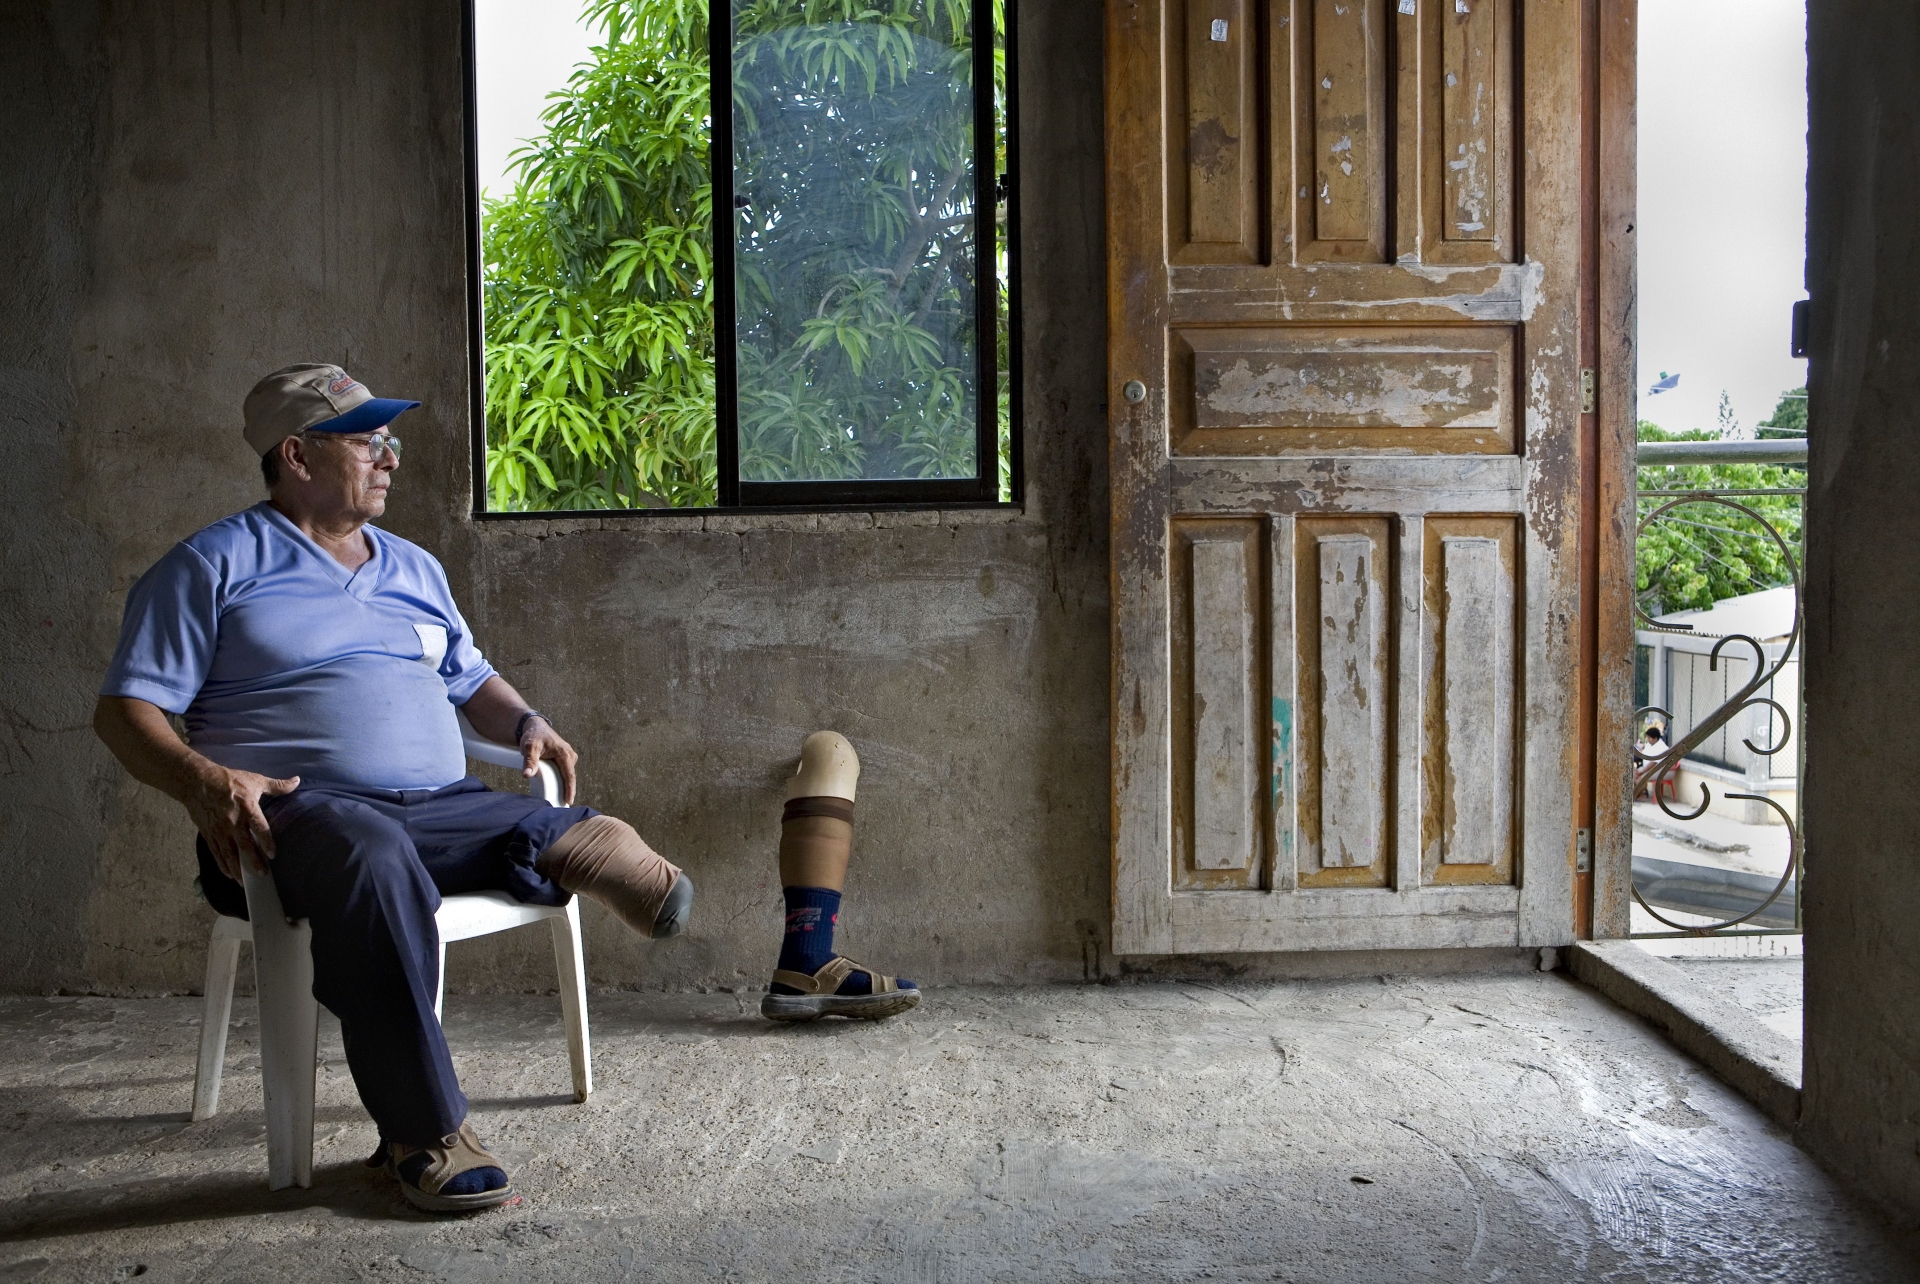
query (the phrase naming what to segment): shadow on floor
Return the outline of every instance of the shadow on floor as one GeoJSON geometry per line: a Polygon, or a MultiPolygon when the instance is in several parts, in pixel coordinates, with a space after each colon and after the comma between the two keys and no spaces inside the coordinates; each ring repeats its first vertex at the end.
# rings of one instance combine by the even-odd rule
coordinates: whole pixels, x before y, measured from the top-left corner
{"type": "Polygon", "coordinates": [[[319,1207],[345,1218],[384,1221],[408,1217],[433,1220],[410,1209],[382,1172],[351,1162],[315,1167],[313,1187],[270,1191],[261,1172],[227,1173],[179,1180],[159,1179],[100,1185],[30,1196],[14,1201],[0,1216],[0,1243],[17,1243],[75,1235],[289,1213],[319,1207]]]}
{"type": "Polygon", "coordinates": [[[513,1111],[562,1107],[572,1107],[578,1104],[571,1094],[544,1094],[546,1095],[501,1096],[482,1099],[469,1098],[469,1109],[473,1112],[513,1111]]]}

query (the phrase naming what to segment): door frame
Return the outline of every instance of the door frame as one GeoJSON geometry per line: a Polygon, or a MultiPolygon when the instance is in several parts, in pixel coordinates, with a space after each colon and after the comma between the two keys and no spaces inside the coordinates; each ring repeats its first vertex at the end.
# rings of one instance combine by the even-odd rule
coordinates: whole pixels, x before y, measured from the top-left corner
{"type": "Polygon", "coordinates": [[[1586,568],[1591,661],[1581,665],[1590,696],[1583,703],[1589,729],[1582,746],[1588,764],[1580,773],[1588,795],[1577,812],[1592,829],[1592,873],[1575,877],[1575,924],[1579,936],[1595,938],[1624,937],[1630,931],[1632,818],[1632,769],[1627,747],[1635,737],[1633,604],[1636,532],[1637,349],[1636,222],[1636,129],[1638,0],[1585,0],[1591,52],[1586,53],[1588,170],[1596,198],[1583,203],[1598,221],[1586,240],[1593,263],[1584,292],[1591,301],[1583,342],[1594,345],[1588,366],[1596,371],[1597,414],[1582,416],[1589,495],[1583,511],[1583,543],[1593,551],[1586,568]]]}

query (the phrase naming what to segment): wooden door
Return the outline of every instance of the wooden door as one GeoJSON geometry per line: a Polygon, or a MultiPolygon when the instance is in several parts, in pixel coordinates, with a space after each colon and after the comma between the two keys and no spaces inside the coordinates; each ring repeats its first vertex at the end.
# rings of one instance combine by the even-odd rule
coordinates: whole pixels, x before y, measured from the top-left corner
{"type": "Polygon", "coordinates": [[[1573,938],[1579,647],[1581,150],[1580,3],[1564,0],[1108,0],[1108,71],[1113,677],[1114,947],[1119,954],[1557,944],[1573,938]]]}

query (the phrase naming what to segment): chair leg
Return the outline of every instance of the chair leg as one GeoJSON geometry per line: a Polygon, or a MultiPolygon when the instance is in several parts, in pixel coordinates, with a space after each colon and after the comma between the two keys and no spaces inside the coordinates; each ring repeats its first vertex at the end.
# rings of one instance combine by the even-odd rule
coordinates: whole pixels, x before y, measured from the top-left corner
{"type": "Polygon", "coordinates": [[[240,947],[244,937],[231,929],[230,919],[217,919],[210,936],[204,990],[203,1019],[193,1100],[192,1120],[199,1121],[213,1117],[217,1111],[240,947]]]}
{"type": "Polygon", "coordinates": [[[253,937],[260,1016],[261,1055],[267,1131],[270,1189],[311,1186],[318,1008],[314,998],[310,927],[303,921],[291,924],[285,917],[271,877],[247,872],[245,879],[253,937]]]}
{"type": "Polygon", "coordinates": [[[591,1053],[578,900],[576,896],[567,904],[565,916],[550,919],[558,978],[572,1072],[575,1102],[585,1102],[592,1090],[591,1053]]]}
{"type": "Polygon", "coordinates": [[[436,1020],[443,1022],[443,1006],[445,990],[446,956],[446,944],[443,939],[438,945],[438,970],[434,1008],[436,1020]]]}

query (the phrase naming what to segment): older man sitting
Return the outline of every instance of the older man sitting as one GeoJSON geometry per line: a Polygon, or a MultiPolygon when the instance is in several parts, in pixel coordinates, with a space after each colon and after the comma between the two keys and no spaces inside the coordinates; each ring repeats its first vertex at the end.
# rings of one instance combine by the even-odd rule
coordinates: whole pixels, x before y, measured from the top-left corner
{"type": "Polygon", "coordinates": [[[603,900],[634,928],[659,938],[680,932],[692,903],[692,883],[620,821],[573,804],[576,752],[477,651],[439,563],[421,548],[367,524],[383,513],[401,445],[386,426],[418,402],[379,399],[335,365],[295,365],[266,376],[245,399],[245,439],[259,456],[271,499],[210,525],[175,546],[133,587],[94,727],[131,774],[181,801],[199,830],[200,889],[218,912],[245,917],[242,866],[271,873],[288,914],[310,920],[316,997],[340,1018],[350,1071],[383,1140],[373,1161],[389,1168],[412,1203],[439,1212],[498,1205],[515,1193],[502,1167],[475,1135],[434,1009],[438,966],[435,915],[442,894],[499,889],[526,903],[561,904],[576,890],[603,900]],[[491,790],[467,773],[455,705],[482,736],[520,746],[529,777],[544,759],[558,770],[569,806],[491,790]],[[184,716],[184,743],[166,715],[184,716]]]}

